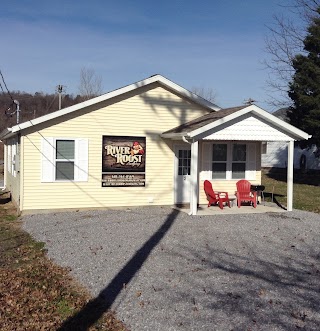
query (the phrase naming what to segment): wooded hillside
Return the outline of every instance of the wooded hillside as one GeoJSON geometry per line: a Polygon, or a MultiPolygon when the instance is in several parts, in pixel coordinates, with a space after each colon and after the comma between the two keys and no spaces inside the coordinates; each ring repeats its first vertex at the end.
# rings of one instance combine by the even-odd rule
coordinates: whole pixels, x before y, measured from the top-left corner
{"type": "MultiPolygon", "coordinates": [[[[18,101],[20,105],[20,123],[39,117],[58,110],[59,106],[59,98],[57,94],[46,94],[37,92],[33,94],[18,91],[16,92],[10,92],[13,99],[18,101]]],[[[15,125],[17,122],[17,117],[15,113],[11,117],[9,114],[15,111],[16,107],[7,93],[0,93],[0,132],[6,128],[15,125]]],[[[75,96],[67,94],[62,96],[62,108],[64,108],[80,102],[85,99],[79,95],[75,96]]],[[[0,160],[3,160],[3,144],[0,142],[0,160]]]]}

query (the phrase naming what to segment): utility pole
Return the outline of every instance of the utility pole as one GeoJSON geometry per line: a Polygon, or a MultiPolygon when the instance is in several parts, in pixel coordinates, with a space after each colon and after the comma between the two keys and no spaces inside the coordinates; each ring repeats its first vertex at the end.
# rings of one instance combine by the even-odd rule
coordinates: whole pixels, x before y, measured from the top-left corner
{"type": "Polygon", "coordinates": [[[63,92],[65,92],[64,88],[65,86],[59,84],[57,87],[57,91],[59,95],[59,110],[61,109],[62,95],[63,92]]]}
{"type": "Polygon", "coordinates": [[[13,100],[13,104],[14,104],[16,108],[13,112],[9,113],[7,112],[12,109],[11,108],[10,106],[5,112],[6,115],[11,117],[15,114],[17,114],[17,116],[16,123],[19,124],[20,120],[20,106],[19,101],[15,100],[13,100]]]}
{"type": "Polygon", "coordinates": [[[20,120],[20,111],[21,111],[19,106],[19,102],[16,100],[14,100],[14,104],[16,105],[17,121],[17,124],[19,124],[20,120]]]}

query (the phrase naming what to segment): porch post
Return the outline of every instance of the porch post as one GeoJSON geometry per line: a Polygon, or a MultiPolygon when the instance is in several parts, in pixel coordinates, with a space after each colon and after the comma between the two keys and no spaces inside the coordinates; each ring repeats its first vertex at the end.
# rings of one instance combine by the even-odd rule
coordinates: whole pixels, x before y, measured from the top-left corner
{"type": "Polygon", "coordinates": [[[292,211],[293,201],[293,168],[294,152],[294,141],[289,141],[288,144],[288,153],[287,172],[287,211],[292,211]]]}
{"type": "Polygon", "coordinates": [[[198,151],[199,142],[197,141],[193,141],[191,145],[191,158],[190,189],[190,215],[195,215],[197,214],[198,194],[198,151]]]}

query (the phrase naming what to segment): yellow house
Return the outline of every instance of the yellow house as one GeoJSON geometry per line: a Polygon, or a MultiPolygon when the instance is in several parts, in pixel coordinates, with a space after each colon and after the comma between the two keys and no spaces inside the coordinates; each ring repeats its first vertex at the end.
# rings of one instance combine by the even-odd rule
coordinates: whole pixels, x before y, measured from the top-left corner
{"type": "Polygon", "coordinates": [[[14,126],[3,131],[0,136],[5,145],[5,164],[4,185],[11,193],[11,197],[21,212],[91,208],[104,208],[126,206],[167,205],[190,203],[190,214],[197,214],[197,205],[207,203],[202,184],[205,179],[210,180],[216,190],[222,190],[234,194],[237,180],[244,178],[257,185],[261,183],[261,143],[267,141],[287,141],[289,146],[288,167],[288,210],[292,210],[293,144],[294,140],[309,139],[309,135],[270,114],[255,105],[250,105],[224,109],[198,96],[160,75],[155,75],[146,79],[78,104],[14,126]]]}

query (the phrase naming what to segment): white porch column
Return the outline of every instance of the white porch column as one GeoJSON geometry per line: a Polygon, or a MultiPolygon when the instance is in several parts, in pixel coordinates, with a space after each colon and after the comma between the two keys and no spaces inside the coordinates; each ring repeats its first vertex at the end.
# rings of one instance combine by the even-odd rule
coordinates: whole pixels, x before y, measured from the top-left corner
{"type": "Polygon", "coordinates": [[[190,175],[191,173],[190,184],[190,215],[195,215],[197,214],[198,194],[198,185],[199,187],[198,180],[198,158],[199,142],[197,141],[193,141],[191,145],[191,168],[190,175]]]}
{"type": "Polygon", "coordinates": [[[293,168],[294,158],[294,141],[289,141],[288,144],[288,153],[287,172],[287,211],[292,211],[293,201],[293,168]]]}

